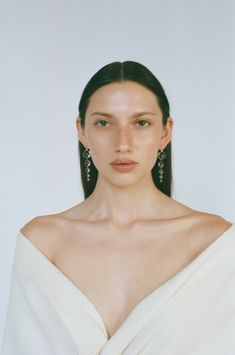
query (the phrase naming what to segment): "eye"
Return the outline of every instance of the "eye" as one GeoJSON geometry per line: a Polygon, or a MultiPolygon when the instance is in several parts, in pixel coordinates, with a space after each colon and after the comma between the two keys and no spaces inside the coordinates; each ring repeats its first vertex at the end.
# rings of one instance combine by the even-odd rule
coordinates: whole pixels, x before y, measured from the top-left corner
{"type": "MultiPolygon", "coordinates": [[[[105,120],[100,120],[98,121],[97,122],[96,120],[95,125],[99,126],[98,123],[103,122],[109,122],[105,120]]],[[[106,127],[106,125],[104,126],[105,125],[101,125],[101,127],[106,127]]]]}
{"type": "MultiPolygon", "coordinates": [[[[136,122],[144,122],[148,123],[149,127],[151,124],[149,121],[143,120],[139,120],[136,122]]],[[[148,127],[145,125],[139,125],[142,127],[148,127]]]]}
{"type": "MultiPolygon", "coordinates": [[[[108,125],[102,123],[108,123],[108,121],[106,120],[99,120],[95,122],[95,125],[102,127],[106,127],[108,125]],[[98,124],[101,123],[101,125],[98,124]]],[[[140,125],[140,127],[146,127],[151,125],[151,123],[149,121],[145,120],[139,120],[136,122],[143,122],[141,123],[145,122],[145,123],[144,125],[140,125]],[[146,124],[147,122],[147,126],[146,124]]]]}

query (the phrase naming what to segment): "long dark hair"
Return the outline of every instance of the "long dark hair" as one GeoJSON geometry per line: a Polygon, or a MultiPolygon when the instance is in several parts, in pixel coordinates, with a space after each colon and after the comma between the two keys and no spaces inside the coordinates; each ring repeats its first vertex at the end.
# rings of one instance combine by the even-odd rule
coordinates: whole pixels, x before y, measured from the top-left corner
{"type": "MultiPolygon", "coordinates": [[[[104,66],[93,75],[85,87],[80,100],[78,108],[81,121],[81,127],[85,128],[85,116],[89,103],[89,99],[96,90],[105,85],[112,83],[126,81],[132,81],[141,84],[150,90],[156,95],[157,101],[163,114],[162,123],[164,127],[170,114],[169,103],[161,84],[149,69],[140,63],[133,61],[125,61],[123,62],[113,62],[104,66]]],[[[164,160],[164,171],[162,184],[159,179],[159,175],[158,158],[151,172],[154,184],[158,189],[171,198],[172,182],[172,170],[171,147],[171,140],[165,148],[166,157],[164,160]]],[[[84,163],[85,159],[83,155],[85,148],[79,140],[79,146],[80,166],[82,183],[85,199],[91,195],[95,187],[97,180],[98,172],[90,157],[91,164],[90,167],[90,181],[87,181],[86,176],[86,172],[84,163]]]]}

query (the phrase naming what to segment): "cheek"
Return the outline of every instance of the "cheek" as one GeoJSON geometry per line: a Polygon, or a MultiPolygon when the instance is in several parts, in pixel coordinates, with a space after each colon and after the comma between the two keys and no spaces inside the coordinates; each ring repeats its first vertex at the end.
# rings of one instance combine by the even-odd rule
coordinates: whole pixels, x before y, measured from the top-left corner
{"type": "MultiPolygon", "coordinates": [[[[147,131],[133,132],[132,136],[130,133],[129,139],[130,147],[135,151],[137,155],[145,154],[157,156],[158,149],[160,142],[161,134],[157,129],[152,132],[145,130],[147,131]]],[[[108,156],[111,152],[111,156],[114,151],[116,139],[115,138],[115,134],[112,132],[103,132],[103,134],[97,134],[97,132],[88,137],[88,143],[91,149],[91,153],[94,160],[99,159],[105,155],[108,156]]]]}
{"type": "Polygon", "coordinates": [[[141,146],[144,148],[142,149],[147,149],[151,151],[151,150],[155,151],[157,150],[160,143],[160,135],[155,134],[155,135],[148,136],[144,137],[145,138],[141,140],[141,146]]]}
{"type": "Polygon", "coordinates": [[[101,134],[95,130],[89,135],[88,136],[88,142],[89,142],[91,147],[94,147],[94,149],[98,149],[104,144],[110,144],[110,141],[112,141],[112,138],[110,134],[104,134],[104,132],[101,133],[101,134]]]}
{"type": "Polygon", "coordinates": [[[98,170],[103,169],[101,168],[107,164],[107,162],[108,154],[110,150],[110,145],[106,144],[105,145],[104,139],[96,138],[97,139],[92,138],[94,139],[90,140],[89,141],[90,150],[91,154],[91,158],[93,163],[97,169],[98,170]]]}

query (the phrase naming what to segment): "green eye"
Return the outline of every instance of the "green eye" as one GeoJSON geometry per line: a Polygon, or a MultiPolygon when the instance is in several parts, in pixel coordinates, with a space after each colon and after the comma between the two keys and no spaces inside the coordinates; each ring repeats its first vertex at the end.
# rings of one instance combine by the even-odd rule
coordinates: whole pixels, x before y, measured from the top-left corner
{"type": "MultiPolygon", "coordinates": [[[[105,120],[100,120],[96,122],[95,121],[95,125],[99,126],[98,123],[103,122],[109,122],[105,120]]],[[[106,127],[106,125],[104,126],[105,125],[101,125],[101,127],[106,127]]]]}
{"type": "MultiPolygon", "coordinates": [[[[105,124],[105,125],[101,123],[107,123],[109,122],[106,120],[98,120],[100,121],[96,121],[95,124],[96,125],[102,127],[106,127],[107,125],[105,124]],[[101,124],[101,125],[99,124],[100,122],[101,124]]],[[[136,122],[140,122],[144,123],[142,122],[146,123],[144,125],[140,125],[140,127],[146,127],[151,125],[151,123],[149,121],[145,120],[139,120],[136,122]],[[147,126],[146,124],[147,122],[147,126]]]]}
{"type": "MultiPolygon", "coordinates": [[[[151,123],[145,120],[139,120],[136,122],[144,122],[149,124],[147,125],[151,125],[151,123]]],[[[139,125],[142,127],[146,127],[146,125],[139,125]]]]}

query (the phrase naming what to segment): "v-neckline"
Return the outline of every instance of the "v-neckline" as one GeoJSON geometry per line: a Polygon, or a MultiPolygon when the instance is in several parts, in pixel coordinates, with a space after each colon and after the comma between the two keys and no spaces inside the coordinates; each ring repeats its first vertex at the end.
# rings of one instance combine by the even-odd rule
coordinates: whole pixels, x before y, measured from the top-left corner
{"type": "Polygon", "coordinates": [[[163,292],[164,288],[171,289],[171,284],[180,280],[181,277],[199,264],[208,254],[211,251],[230,235],[233,228],[235,228],[235,224],[231,223],[230,227],[228,228],[211,243],[198,255],[189,263],[179,271],[159,286],[145,296],[131,311],[126,318],[112,336],[110,338],[105,324],[105,323],[99,311],[96,306],[84,292],[67,276],[34,245],[28,238],[27,239],[19,229],[18,235],[21,239],[23,241],[35,251],[48,266],[64,279],[80,294],[81,294],[86,301],[93,310],[100,321],[100,322],[105,333],[106,340],[107,340],[106,344],[112,342],[126,325],[136,312],[140,311],[146,304],[154,298],[156,294],[163,292]]]}

